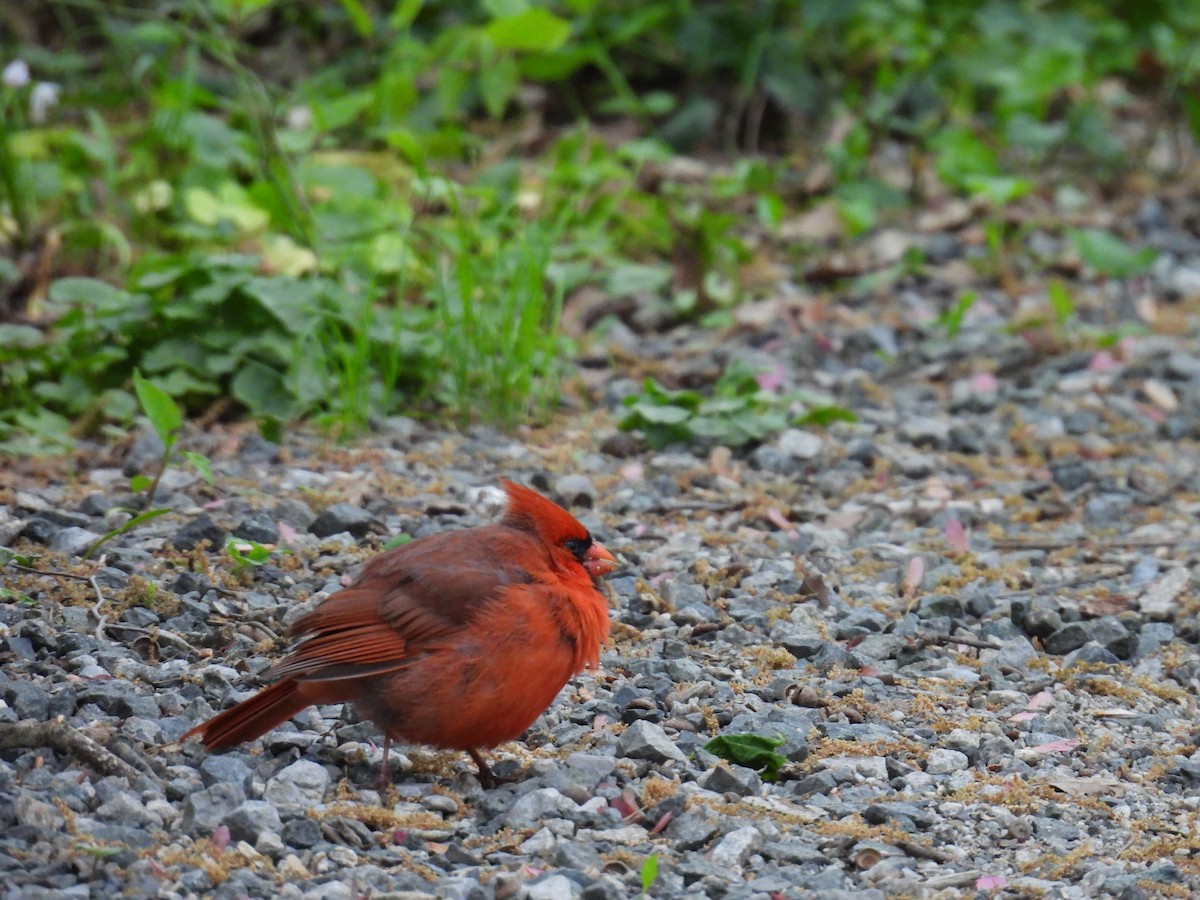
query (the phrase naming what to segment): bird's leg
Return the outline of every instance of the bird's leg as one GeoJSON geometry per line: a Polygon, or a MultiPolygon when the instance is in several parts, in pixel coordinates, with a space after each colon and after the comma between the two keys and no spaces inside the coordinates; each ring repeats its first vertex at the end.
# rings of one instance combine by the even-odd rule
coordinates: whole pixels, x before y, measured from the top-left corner
{"type": "Polygon", "coordinates": [[[386,791],[391,782],[389,767],[389,759],[391,738],[389,734],[385,732],[383,743],[383,750],[379,782],[379,786],[381,793],[386,791]]]}
{"type": "Polygon", "coordinates": [[[496,786],[497,780],[490,769],[482,755],[476,749],[472,748],[466,751],[477,765],[478,769],[478,779],[482,787],[486,789],[490,789],[496,786]]]}

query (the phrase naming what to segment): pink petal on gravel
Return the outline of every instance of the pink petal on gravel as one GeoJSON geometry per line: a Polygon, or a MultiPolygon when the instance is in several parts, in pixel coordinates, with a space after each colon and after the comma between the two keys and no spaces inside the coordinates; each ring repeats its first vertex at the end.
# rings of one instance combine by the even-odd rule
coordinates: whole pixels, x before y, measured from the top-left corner
{"type": "Polygon", "coordinates": [[[659,833],[664,830],[673,818],[672,812],[667,811],[659,820],[649,832],[651,835],[659,833]]]}
{"type": "Polygon", "coordinates": [[[756,373],[755,379],[760,389],[765,391],[778,392],[783,386],[785,382],[787,372],[785,368],[782,364],[776,364],[772,369],[756,373]]]}
{"type": "Polygon", "coordinates": [[[1031,697],[1025,709],[1030,710],[1037,710],[1046,708],[1050,706],[1054,703],[1054,698],[1052,692],[1043,689],[1031,697]]]}
{"type": "Polygon", "coordinates": [[[1008,721],[1017,722],[1022,722],[1031,720],[1037,718],[1037,713],[1025,711],[1016,713],[1009,717],[1008,721]]]}
{"type": "Polygon", "coordinates": [[[792,523],[775,507],[770,507],[767,511],[766,516],[770,522],[782,531],[787,531],[792,527],[792,523]]]}
{"type": "Polygon", "coordinates": [[[1080,744],[1080,739],[1062,739],[1064,740],[1054,741],[1031,748],[1035,752],[1041,753],[1056,752],[1068,752],[1080,744]]]}
{"type": "Polygon", "coordinates": [[[297,532],[291,525],[281,520],[276,523],[283,543],[290,544],[295,540],[297,532]]]}
{"type": "Polygon", "coordinates": [[[906,572],[903,591],[905,597],[910,599],[914,598],[922,580],[925,572],[925,566],[923,558],[919,556],[914,556],[908,561],[906,572]]]}
{"type": "Polygon", "coordinates": [[[976,881],[976,889],[989,891],[1001,888],[1007,885],[1007,881],[1005,877],[1000,875],[988,875],[979,877],[976,881]]]}
{"type": "Polygon", "coordinates": [[[943,527],[944,535],[952,551],[959,553],[966,553],[969,549],[969,545],[965,530],[961,522],[956,518],[948,518],[943,527]]]}
{"type": "Polygon", "coordinates": [[[625,789],[620,796],[610,801],[609,806],[617,811],[626,822],[634,823],[641,819],[641,811],[637,803],[636,795],[629,789],[625,789]]]}
{"type": "Polygon", "coordinates": [[[1102,350],[1097,352],[1092,358],[1088,367],[1090,371],[1103,373],[1111,371],[1120,367],[1120,363],[1115,359],[1111,353],[1102,350]]]}
{"type": "Polygon", "coordinates": [[[972,375],[970,379],[970,384],[973,390],[979,393],[995,392],[998,388],[998,382],[996,378],[993,374],[986,372],[980,372],[972,375]]]}
{"type": "Polygon", "coordinates": [[[212,845],[216,854],[222,853],[229,843],[231,837],[229,826],[222,824],[215,829],[212,836],[212,845]]]}

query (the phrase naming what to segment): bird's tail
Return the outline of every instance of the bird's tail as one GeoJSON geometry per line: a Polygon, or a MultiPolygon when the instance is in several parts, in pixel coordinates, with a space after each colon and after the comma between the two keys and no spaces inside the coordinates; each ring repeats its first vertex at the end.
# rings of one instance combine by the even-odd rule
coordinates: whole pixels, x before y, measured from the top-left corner
{"type": "Polygon", "coordinates": [[[194,735],[200,735],[204,744],[210,750],[222,749],[257,738],[286,721],[313,703],[312,699],[303,696],[297,688],[297,682],[292,679],[285,679],[270,686],[187,732],[180,740],[185,740],[194,735]]]}

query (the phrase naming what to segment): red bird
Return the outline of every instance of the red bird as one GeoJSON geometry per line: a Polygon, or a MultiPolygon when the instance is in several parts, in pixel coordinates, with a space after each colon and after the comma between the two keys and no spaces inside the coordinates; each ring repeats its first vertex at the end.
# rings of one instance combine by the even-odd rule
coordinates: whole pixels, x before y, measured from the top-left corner
{"type": "Polygon", "coordinates": [[[183,735],[200,735],[207,749],[225,748],[260,736],[311,705],[348,702],[383,729],[385,754],[392,739],[467,752],[478,765],[480,782],[490,787],[495,781],[479,750],[519,737],[549,705],[570,677],[595,664],[610,629],[607,605],[594,580],[616,569],[615,559],[569,512],[532,490],[503,479],[509,503],[500,523],[425,536],[373,558],[355,583],[331,596],[291,626],[290,636],[303,639],[286,658],[266,673],[275,683],[183,735]]]}

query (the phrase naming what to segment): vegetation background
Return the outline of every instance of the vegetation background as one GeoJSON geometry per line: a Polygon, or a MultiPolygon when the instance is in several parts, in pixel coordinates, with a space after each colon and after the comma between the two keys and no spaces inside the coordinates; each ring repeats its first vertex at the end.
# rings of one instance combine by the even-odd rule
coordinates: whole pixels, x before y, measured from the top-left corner
{"type": "MultiPolygon", "coordinates": [[[[691,322],[719,336],[743,305],[788,290],[876,291],[920,276],[928,260],[910,247],[882,268],[830,263],[831,251],[861,247],[886,228],[910,228],[924,213],[979,233],[973,285],[943,298],[938,327],[953,335],[980,288],[1010,289],[1023,273],[1054,274],[1019,238],[1034,225],[1068,234],[1081,261],[1095,277],[1134,277],[1154,260],[1114,228],[1076,227],[1071,216],[1128,192],[1146,194],[1196,166],[1191,144],[1200,132],[1200,4],[1147,0],[593,0],[448,2],[344,0],[51,0],[0,7],[0,452],[37,453],[66,449],[81,435],[124,434],[140,409],[134,379],[141,376],[205,422],[250,415],[268,435],[301,418],[344,437],[392,413],[443,415],[513,426],[592,399],[573,369],[581,345],[615,327],[660,328],[691,322]]],[[[773,391],[763,374],[731,367],[709,384],[663,384],[651,379],[628,402],[626,425],[654,445],[695,438],[742,446],[791,423],[823,424],[854,412],[773,391]]],[[[1052,281],[1041,289],[1049,325],[1062,337],[1076,319],[1072,292],[1052,281]]],[[[1098,345],[1120,340],[1120,326],[1065,334],[1098,345]]]]}

